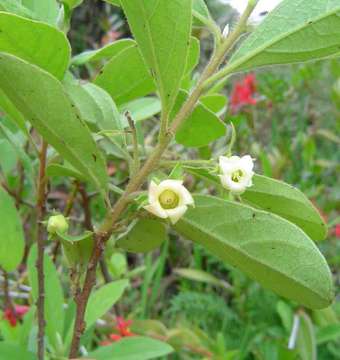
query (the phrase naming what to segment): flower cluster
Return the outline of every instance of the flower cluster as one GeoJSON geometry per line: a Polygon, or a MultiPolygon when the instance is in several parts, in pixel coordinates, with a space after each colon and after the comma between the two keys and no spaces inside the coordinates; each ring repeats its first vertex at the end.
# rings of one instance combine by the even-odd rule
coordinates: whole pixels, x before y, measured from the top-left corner
{"type": "MultiPolygon", "coordinates": [[[[158,184],[153,181],[150,182],[148,193],[148,205],[144,206],[147,211],[160,218],[165,219],[169,218],[173,225],[187,212],[189,206],[194,206],[194,200],[191,194],[184,186],[182,180],[172,180],[168,179],[163,181],[158,184]]],[[[252,182],[254,162],[250,155],[246,155],[242,157],[236,156],[226,157],[220,155],[219,162],[219,168],[220,174],[219,176],[222,186],[232,193],[238,195],[243,193],[248,187],[252,186],[252,182]]]]}
{"type": "Polygon", "coordinates": [[[126,320],[122,317],[117,317],[116,320],[116,324],[115,331],[118,333],[114,333],[110,334],[108,340],[101,342],[101,345],[106,346],[112,344],[110,343],[116,342],[120,340],[125,337],[129,337],[134,336],[136,335],[130,331],[130,327],[132,323],[132,320],[126,320]]]}
{"type": "Polygon", "coordinates": [[[15,327],[16,326],[18,321],[22,320],[24,316],[29,310],[29,306],[21,305],[15,305],[14,308],[10,307],[8,307],[4,310],[3,317],[3,318],[7,320],[11,327],[15,327]]]}
{"type": "Polygon", "coordinates": [[[231,109],[233,113],[237,112],[243,107],[247,105],[255,105],[257,100],[253,97],[256,91],[256,79],[254,74],[248,74],[242,81],[236,82],[231,95],[231,109]]]}

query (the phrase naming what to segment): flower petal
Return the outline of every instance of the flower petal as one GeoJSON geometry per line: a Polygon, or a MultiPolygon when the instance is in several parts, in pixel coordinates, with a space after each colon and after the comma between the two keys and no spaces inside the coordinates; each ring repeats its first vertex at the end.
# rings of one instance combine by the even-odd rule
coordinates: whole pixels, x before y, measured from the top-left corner
{"type": "Polygon", "coordinates": [[[154,203],[154,202],[158,201],[159,193],[159,185],[158,185],[152,180],[149,185],[148,194],[148,200],[150,204],[154,203]]]}
{"type": "Polygon", "coordinates": [[[160,205],[158,201],[156,201],[151,204],[144,206],[144,209],[156,216],[164,219],[168,217],[167,213],[166,212],[160,205]]]}
{"type": "Polygon", "coordinates": [[[187,210],[188,209],[187,206],[183,205],[184,206],[178,206],[177,208],[173,209],[166,210],[168,216],[172,224],[175,224],[184,214],[187,210]]]}
{"type": "Polygon", "coordinates": [[[223,156],[220,156],[219,159],[219,165],[222,172],[223,173],[225,174],[230,172],[233,171],[239,162],[240,161],[240,157],[236,156],[227,157],[223,156]]]}
{"type": "Polygon", "coordinates": [[[254,162],[250,155],[244,155],[240,160],[240,164],[244,170],[248,171],[246,172],[250,172],[252,171],[254,166],[254,162]]]}

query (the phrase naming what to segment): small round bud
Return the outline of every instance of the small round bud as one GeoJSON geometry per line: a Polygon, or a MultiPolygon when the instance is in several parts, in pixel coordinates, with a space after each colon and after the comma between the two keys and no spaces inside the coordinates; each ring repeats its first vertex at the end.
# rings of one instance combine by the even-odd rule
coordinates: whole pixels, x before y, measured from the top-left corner
{"type": "Polygon", "coordinates": [[[160,205],[161,205],[163,209],[173,209],[177,207],[179,203],[179,198],[177,194],[173,191],[171,190],[165,190],[160,194],[159,199],[160,205]]]}
{"type": "Polygon", "coordinates": [[[63,215],[59,214],[60,215],[55,215],[50,217],[48,220],[47,226],[47,230],[49,234],[54,234],[57,232],[64,233],[68,231],[69,225],[66,219],[63,215]]]}

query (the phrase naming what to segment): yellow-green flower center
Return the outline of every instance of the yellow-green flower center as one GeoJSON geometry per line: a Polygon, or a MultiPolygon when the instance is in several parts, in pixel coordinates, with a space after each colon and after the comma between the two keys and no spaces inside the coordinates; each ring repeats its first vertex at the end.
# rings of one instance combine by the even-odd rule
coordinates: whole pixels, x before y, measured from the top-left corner
{"type": "Polygon", "coordinates": [[[165,190],[160,194],[159,199],[160,205],[161,205],[163,209],[173,209],[177,207],[179,203],[179,198],[177,194],[173,191],[171,190],[165,190]]]}
{"type": "Polygon", "coordinates": [[[232,181],[237,183],[240,182],[240,181],[242,178],[244,174],[243,173],[241,170],[236,170],[238,171],[233,172],[232,177],[231,175],[232,181]]]}

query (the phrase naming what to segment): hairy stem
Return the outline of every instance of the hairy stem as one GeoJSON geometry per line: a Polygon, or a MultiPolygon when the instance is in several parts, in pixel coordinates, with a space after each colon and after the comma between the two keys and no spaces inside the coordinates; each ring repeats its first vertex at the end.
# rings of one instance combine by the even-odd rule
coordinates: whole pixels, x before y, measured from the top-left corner
{"type": "Polygon", "coordinates": [[[38,251],[36,264],[38,280],[38,297],[37,301],[38,323],[38,335],[37,339],[38,349],[38,360],[44,360],[44,347],[45,325],[45,313],[44,309],[45,297],[44,274],[44,253],[45,245],[44,238],[45,234],[42,222],[45,216],[46,210],[46,178],[45,174],[47,150],[48,144],[43,140],[39,156],[40,163],[38,183],[37,196],[37,249],[38,251]]]}
{"type": "MultiPolygon", "coordinates": [[[[154,151],[128,184],[124,193],[118,200],[112,209],[108,214],[104,222],[97,232],[95,238],[95,246],[88,266],[83,288],[77,299],[77,310],[70,355],[70,359],[77,356],[81,336],[85,329],[86,325],[84,321],[84,317],[87,303],[92,289],[95,284],[96,274],[96,269],[104,249],[105,243],[110,237],[114,230],[114,226],[126,208],[130,200],[130,195],[138,190],[143,184],[146,179],[158,165],[164,152],[170,143],[178,129],[194,109],[200,97],[206,86],[206,82],[218,69],[224,60],[228,52],[244,30],[248,19],[257,2],[251,0],[246,10],[235,29],[222,43],[213,56],[204,71],[198,83],[174,119],[169,130],[160,136],[159,142],[154,151]]],[[[165,127],[161,126],[161,131],[164,132],[165,127]]]]}

